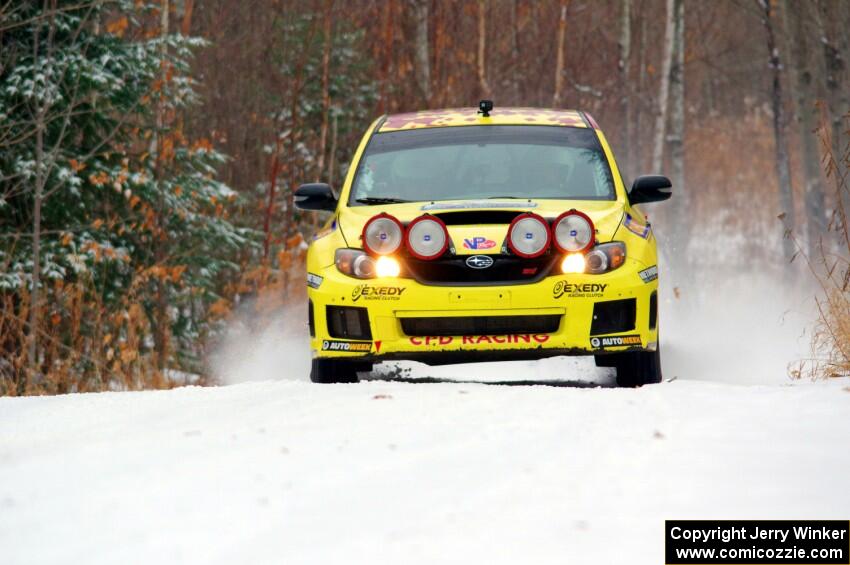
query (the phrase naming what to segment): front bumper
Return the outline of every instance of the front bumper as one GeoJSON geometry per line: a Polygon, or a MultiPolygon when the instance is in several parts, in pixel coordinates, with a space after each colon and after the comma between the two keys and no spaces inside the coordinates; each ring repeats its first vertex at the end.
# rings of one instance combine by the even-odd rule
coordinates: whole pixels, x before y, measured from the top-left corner
{"type": "Polygon", "coordinates": [[[657,345],[657,280],[644,281],[638,273],[648,266],[628,258],[626,263],[615,271],[600,275],[577,274],[549,276],[536,283],[498,286],[427,286],[406,278],[384,278],[365,281],[342,275],[333,264],[314,274],[322,277],[318,288],[310,288],[311,346],[314,356],[324,358],[348,358],[367,361],[407,359],[436,364],[479,360],[534,359],[558,355],[584,355],[655,349],[657,345]],[[333,317],[354,312],[368,333],[356,339],[342,332],[333,317]],[[611,311],[611,301],[627,309],[625,321],[613,326],[597,319],[611,311]],[[500,329],[503,321],[530,322],[534,331],[522,332],[500,329]],[[464,328],[452,336],[452,323],[464,328]],[[628,311],[631,306],[634,312],[630,321],[628,311]],[[437,328],[428,336],[427,328],[437,328]],[[356,311],[337,308],[361,308],[356,311]]]}

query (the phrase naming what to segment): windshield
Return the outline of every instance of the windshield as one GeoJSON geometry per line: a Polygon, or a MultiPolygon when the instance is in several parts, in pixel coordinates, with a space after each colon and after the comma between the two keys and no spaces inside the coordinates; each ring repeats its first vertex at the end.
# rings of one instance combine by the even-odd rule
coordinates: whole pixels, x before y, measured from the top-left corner
{"type": "Polygon", "coordinates": [[[431,201],[463,199],[512,198],[611,200],[616,198],[610,169],[595,132],[591,129],[550,126],[463,126],[377,133],[372,137],[360,162],[349,199],[349,205],[364,205],[410,201],[431,201]]]}

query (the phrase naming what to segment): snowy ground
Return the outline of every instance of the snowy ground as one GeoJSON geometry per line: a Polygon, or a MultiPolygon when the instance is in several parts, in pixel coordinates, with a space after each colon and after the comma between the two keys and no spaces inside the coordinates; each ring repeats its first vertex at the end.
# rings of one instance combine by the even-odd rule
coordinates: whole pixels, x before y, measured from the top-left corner
{"type": "Polygon", "coordinates": [[[295,564],[424,563],[662,563],[664,518],[847,518],[850,513],[850,378],[824,383],[790,383],[784,366],[805,352],[793,304],[753,282],[751,293],[724,294],[723,308],[707,303],[697,310],[668,304],[664,338],[665,376],[676,380],[636,390],[609,389],[610,374],[581,360],[427,368],[408,364],[411,379],[428,378],[427,383],[372,380],[356,385],[317,386],[306,382],[304,347],[297,337],[276,335],[241,341],[218,361],[227,382],[262,380],[213,388],[187,388],[158,392],[94,394],[44,398],[0,398],[0,563],[290,563],[295,564]],[[523,380],[523,386],[494,386],[488,381],[523,380]]]}

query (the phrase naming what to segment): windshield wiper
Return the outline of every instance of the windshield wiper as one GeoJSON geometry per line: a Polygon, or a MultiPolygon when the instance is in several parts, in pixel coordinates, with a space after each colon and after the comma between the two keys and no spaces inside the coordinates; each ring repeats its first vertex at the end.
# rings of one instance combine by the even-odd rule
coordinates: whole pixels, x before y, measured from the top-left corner
{"type": "Polygon", "coordinates": [[[506,196],[490,196],[492,197],[488,197],[488,199],[514,199],[531,200],[531,197],[506,196]]]}
{"type": "Polygon", "coordinates": [[[393,197],[365,197],[363,198],[359,198],[355,200],[357,203],[370,204],[383,204],[404,203],[411,201],[393,197]]]}

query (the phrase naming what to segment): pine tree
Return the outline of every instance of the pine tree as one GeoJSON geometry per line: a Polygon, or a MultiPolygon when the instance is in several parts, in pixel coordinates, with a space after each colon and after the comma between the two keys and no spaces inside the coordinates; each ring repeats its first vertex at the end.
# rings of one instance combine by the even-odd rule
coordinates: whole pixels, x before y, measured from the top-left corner
{"type": "MultiPolygon", "coordinates": [[[[189,64],[193,53],[204,41],[175,34],[157,35],[146,32],[159,5],[120,0],[89,4],[70,1],[21,3],[5,14],[1,25],[5,60],[0,72],[0,295],[14,312],[4,309],[3,316],[26,317],[26,362],[18,366],[17,393],[44,380],[57,361],[46,354],[57,342],[87,338],[86,353],[70,371],[82,383],[96,374],[97,386],[109,386],[128,362],[136,362],[152,353],[150,340],[135,334],[155,326],[150,287],[159,283],[168,305],[168,332],[177,338],[164,353],[170,367],[197,369],[198,340],[208,329],[198,313],[215,300],[225,271],[238,268],[229,258],[250,242],[250,233],[228,222],[228,205],[237,195],[216,179],[216,167],[226,160],[207,140],[188,140],[182,133],[180,113],[196,102],[189,64]],[[60,293],[70,285],[83,290],[86,304],[100,304],[100,317],[118,319],[114,333],[91,316],[76,320],[60,293]],[[132,329],[121,321],[135,304],[147,314],[147,321],[132,329]],[[115,354],[132,338],[140,350],[121,357],[115,354]],[[159,125],[155,119],[157,104],[169,119],[159,125]],[[151,139],[161,140],[156,157],[151,156],[151,139]]],[[[0,346],[12,353],[24,344],[7,341],[0,346]]]]}

